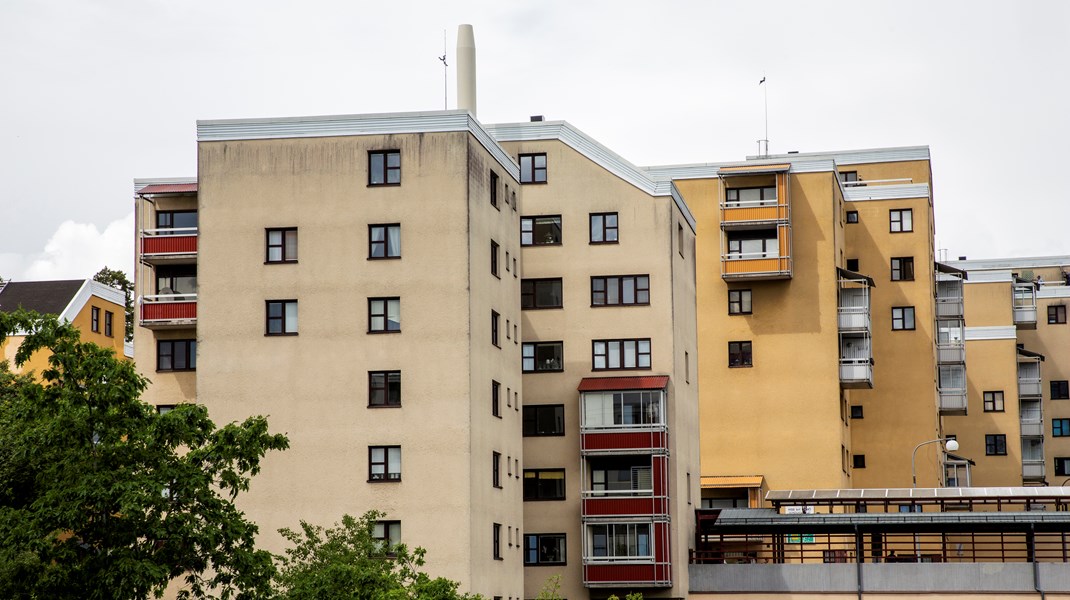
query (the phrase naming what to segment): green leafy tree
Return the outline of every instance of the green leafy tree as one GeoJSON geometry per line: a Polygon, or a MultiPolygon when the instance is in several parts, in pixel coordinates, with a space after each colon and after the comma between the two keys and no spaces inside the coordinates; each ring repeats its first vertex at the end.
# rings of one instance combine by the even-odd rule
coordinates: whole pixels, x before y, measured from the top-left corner
{"type": "Polygon", "coordinates": [[[266,452],[288,447],[285,436],[269,434],[266,419],[258,417],[216,428],[203,406],[183,405],[162,416],[138,398],[147,384],[128,361],[117,359],[111,351],[79,340],[79,330],[53,317],[20,311],[0,314],[0,341],[15,331],[28,332],[15,357],[20,366],[36,350],[50,352],[49,366],[40,374],[42,381],[12,374],[5,363],[0,364],[0,598],[125,599],[159,597],[171,580],[179,578],[183,584],[182,598],[269,598],[274,568],[270,553],[255,548],[256,527],[232,503],[240,492],[246,491],[266,452]]]}
{"type": "Polygon", "coordinates": [[[285,528],[279,531],[293,546],[276,557],[281,566],[276,580],[279,600],[477,600],[481,596],[458,593],[458,583],[441,577],[433,578],[421,570],[425,563],[426,552],[422,547],[411,551],[403,544],[388,547],[380,540],[373,537],[376,522],[385,515],[376,511],[369,511],[359,518],[344,514],[341,523],[327,529],[300,521],[300,532],[285,528]]]}
{"type": "Polygon", "coordinates": [[[106,266],[93,276],[93,279],[98,282],[119,289],[124,292],[125,298],[125,341],[129,342],[133,340],[133,331],[134,315],[133,300],[132,296],[133,292],[133,285],[123,271],[110,269],[106,266]]]}
{"type": "Polygon", "coordinates": [[[554,575],[548,578],[539,594],[537,595],[536,600],[563,600],[560,595],[560,575],[554,575]]]}

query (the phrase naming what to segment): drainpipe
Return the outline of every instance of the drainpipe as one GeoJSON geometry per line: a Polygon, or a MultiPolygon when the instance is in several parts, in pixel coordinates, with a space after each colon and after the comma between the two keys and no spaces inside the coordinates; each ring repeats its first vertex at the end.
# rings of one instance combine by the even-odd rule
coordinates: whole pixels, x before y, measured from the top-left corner
{"type": "Polygon", "coordinates": [[[854,528],[855,532],[856,564],[856,586],[858,600],[862,600],[863,596],[863,560],[864,545],[863,538],[857,523],[854,528]]]}
{"type": "Polygon", "coordinates": [[[1030,524],[1030,529],[1027,535],[1027,550],[1029,554],[1029,558],[1032,562],[1033,569],[1034,589],[1040,596],[1041,600],[1046,600],[1046,596],[1045,591],[1041,588],[1040,581],[1039,564],[1036,556],[1035,533],[1035,524],[1030,524]]]}

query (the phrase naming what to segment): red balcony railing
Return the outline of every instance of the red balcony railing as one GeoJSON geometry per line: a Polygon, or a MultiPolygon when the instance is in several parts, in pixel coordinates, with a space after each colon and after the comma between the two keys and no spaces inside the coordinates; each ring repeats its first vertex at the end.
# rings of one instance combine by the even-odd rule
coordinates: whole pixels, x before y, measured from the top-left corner
{"type": "Polygon", "coordinates": [[[637,450],[667,450],[667,433],[662,427],[658,430],[647,428],[634,431],[610,430],[587,430],[582,432],[581,439],[581,451],[586,452],[637,450]]]}
{"type": "Polygon", "coordinates": [[[140,309],[141,325],[150,328],[164,328],[187,327],[195,326],[197,317],[197,305],[196,294],[168,294],[164,295],[151,295],[143,297],[140,309]]]}
{"type": "Polygon", "coordinates": [[[196,259],[198,248],[198,228],[186,228],[162,229],[142,230],[141,235],[141,257],[144,262],[153,263],[165,261],[174,262],[186,262],[196,259]]]}

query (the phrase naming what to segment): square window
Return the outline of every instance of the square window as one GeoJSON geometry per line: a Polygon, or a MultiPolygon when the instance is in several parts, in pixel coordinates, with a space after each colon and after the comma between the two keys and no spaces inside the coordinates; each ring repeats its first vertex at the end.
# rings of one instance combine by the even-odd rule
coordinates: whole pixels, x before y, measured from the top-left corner
{"type": "Polygon", "coordinates": [[[850,408],[850,415],[851,419],[860,419],[864,418],[864,411],[862,405],[852,405],[850,408]]]}
{"type": "Polygon", "coordinates": [[[492,415],[501,418],[500,403],[500,388],[501,384],[497,381],[492,381],[492,395],[491,399],[492,409],[492,415]]]}
{"type": "Polygon", "coordinates": [[[857,273],[860,272],[859,259],[855,258],[851,259],[846,259],[845,264],[846,262],[846,270],[857,273]]]}
{"type": "Polygon", "coordinates": [[[400,299],[396,297],[390,298],[368,298],[368,333],[387,333],[400,331],[400,299]]]}
{"type": "Polygon", "coordinates": [[[852,457],[852,466],[857,469],[866,467],[866,462],[864,454],[853,454],[852,457]]]}
{"type": "Polygon", "coordinates": [[[491,311],[491,341],[494,346],[500,347],[499,338],[499,331],[500,315],[495,311],[491,311]]]}
{"type": "Polygon", "coordinates": [[[592,370],[608,370],[647,369],[651,368],[651,350],[649,338],[639,339],[597,340],[592,341],[592,370]]]}
{"type": "Polygon", "coordinates": [[[565,434],[564,427],[564,405],[527,405],[523,407],[523,437],[560,436],[565,434]]]}
{"type": "Polygon", "coordinates": [[[396,407],[401,406],[401,371],[370,371],[369,376],[369,398],[368,407],[396,407]]]}
{"type": "Polygon", "coordinates": [[[91,331],[99,333],[100,331],[100,308],[96,307],[91,307],[91,331]]]}
{"type": "Polygon", "coordinates": [[[500,210],[498,198],[499,184],[499,176],[492,169],[490,172],[489,188],[490,192],[490,205],[500,210]]]}
{"type": "Polygon", "coordinates": [[[1066,313],[1066,305],[1052,305],[1047,307],[1048,324],[1067,324],[1066,313]]]}
{"type": "Polygon", "coordinates": [[[590,243],[595,244],[618,243],[618,214],[615,212],[611,213],[592,213],[589,215],[590,225],[590,243]]]}
{"type": "Polygon", "coordinates": [[[1062,418],[1058,419],[1052,419],[1052,437],[1070,437],[1070,418],[1062,418]]]}
{"type": "Polygon", "coordinates": [[[914,307],[892,307],[892,330],[915,330],[915,311],[914,307]]]}
{"type": "Polygon", "coordinates": [[[176,405],[171,404],[167,405],[156,405],[156,411],[158,415],[164,415],[172,411],[176,408],[176,405]]]}
{"type": "Polygon", "coordinates": [[[498,452],[492,452],[492,486],[499,489],[502,487],[501,482],[501,454],[498,452]]]}
{"type": "Polygon", "coordinates": [[[545,372],[556,372],[563,371],[563,342],[538,342],[536,343],[523,343],[522,348],[522,371],[526,373],[545,372]]]}
{"type": "Polygon", "coordinates": [[[400,224],[382,224],[380,225],[369,225],[369,248],[368,259],[395,259],[401,257],[401,253],[400,224]]]}
{"type": "Polygon", "coordinates": [[[1070,476],[1070,457],[1054,457],[1055,475],[1060,476],[1070,476]]]}
{"type": "Polygon", "coordinates": [[[179,339],[177,340],[157,340],[157,362],[156,371],[161,372],[184,371],[196,371],[196,339],[179,339]]]}
{"type": "Polygon", "coordinates": [[[400,151],[396,150],[388,150],[386,151],[373,151],[369,152],[369,178],[368,182],[370,186],[383,185],[396,185],[400,184],[401,171],[400,160],[400,151]]]}
{"type": "Polygon", "coordinates": [[[731,315],[748,314],[752,314],[752,290],[747,289],[743,290],[728,290],[728,313],[731,315]]]}
{"type": "Polygon", "coordinates": [[[859,222],[859,216],[858,211],[846,211],[846,222],[849,224],[855,224],[859,222]]]}
{"type": "Polygon", "coordinates": [[[525,469],[523,473],[523,501],[560,500],[565,500],[565,469],[525,469]]]}
{"type": "Polygon", "coordinates": [[[562,222],[560,215],[547,215],[549,216],[521,217],[521,246],[546,245],[559,245],[563,241],[561,232],[562,222]]]}
{"type": "Polygon", "coordinates": [[[891,281],[914,281],[914,262],[913,257],[899,257],[891,259],[891,281]]]}
{"type": "Polygon", "coordinates": [[[857,171],[839,171],[839,177],[840,181],[844,183],[855,183],[861,181],[858,177],[857,171]]]}
{"type": "Polygon", "coordinates": [[[733,341],[728,343],[728,367],[749,367],[753,366],[752,355],[752,342],[748,341],[733,341]]]}
{"type": "Polygon", "coordinates": [[[401,446],[369,446],[369,482],[401,481],[401,446]]]}
{"type": "Polygon", "coordinates": [[[986,412],[1004,412],[1004,391],[985,391],[983,394],[983,410],[986,412]]]}
{"type": "Polygon", "coordinates": [[[381,550],[385,552],[389,555],[393,554],[392,549],[401,542],[401,525],[400,521],[394,520],[383,520],[376,522],[373,528],[372,538],[378,542],[381,550]]]}
{"type": "Polygon", "coordinates": [[[296,335],[298,331],[298,305],[297,300],[274,300],[272,301],[266,301],[266,335],[296,335]]]}
{"type": "Polygon", "coordinates": [[[649,275],[625,275],[621,276],[597,276],[591,278],[591,303],[592,307],[607,306],[650,305],[650,294],[649,275]]]}
{"type": "Polygon", "coordinates": [[[890,232],[894,233],[903,232],[909,232],[913,231],[912,220],[912,209],[893,209],[889,211],[890,223],[890,232]]]}
{"type": "Polygon", "coordinates": [[[519,155],[520,172],[520,183],[547,183],[547,162],[545,152],[538,154],[523,154],[519,155]]]}
{"type": "Polygon", "coordinates": [[[114,316],[113,312],[109,311],[105,311],[104,328],[104,335],[108,337],[113,337],[113,324],[114,316]]]}
{"type": "Polygon", "coordinates": [[[528,534],[524,535],[525,548],[524,565],[566,565],[565,540],[565,534],[528,534]]]}
{"type": "Polygon", "coordinates": [[[499,271],[499,261],[500,247],[498,243],[492,240],[490,243],[490,270],[492,275],[500,278],[499,271]]]}
{"type": "Polygon", "coordinates": [[[1059,399],[1070,399],[1070,383],[1066,380],[1054,380],[1050,382],[1050,399],[1054,400],[1059,399]]]}
{"type": "Polygon", "coordinates": [[[985,451],[986,455],[1007,455],[1006,442],[1006,434],[987,434],[985,437],[985,451]]]}
{"type": "Polygon", "coordinates": [[[298,261],[298,232],[297,228],[266,229],[266,256],[265,263],[293,263],[298,261]]]}
{"type": "Polygon", "coordinates": [[[521,279],[521,308],[524,310],[558,308],[562,308],[562,278],[549,278],[547,279],[521,279]]]}

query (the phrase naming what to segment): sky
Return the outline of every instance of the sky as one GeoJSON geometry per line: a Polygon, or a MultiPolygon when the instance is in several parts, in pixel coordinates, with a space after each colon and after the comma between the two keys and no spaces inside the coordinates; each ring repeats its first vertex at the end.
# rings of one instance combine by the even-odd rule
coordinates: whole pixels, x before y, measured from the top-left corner
{"type": "Polygon", "coordinates": [[[1070,2],[1061,1],[675,1],[513,0],[452,2],[315,0],[3,0],[0,11],[0,277],[27,280],[89,277],[104,265],[132,272],[134,240],[132,179],[196,175],[196,120],[434,110],[455,106],[455,37],[458,24],[473,24],[477,48],[478,118],[483,123],[526,121],[533,114],[567,121],[637,165],[734,161],[756,153],[765,128],[763,94],[768,92],[768,122],[771,153],[923,145],[931,148],[937,246],[951,258],[1070,255],[1070,195],[1057,184],[1067,174],[1062,145],[1070,142],[1070,2]],[[441,66],[444,43],[449,67],[441,66]]]}

